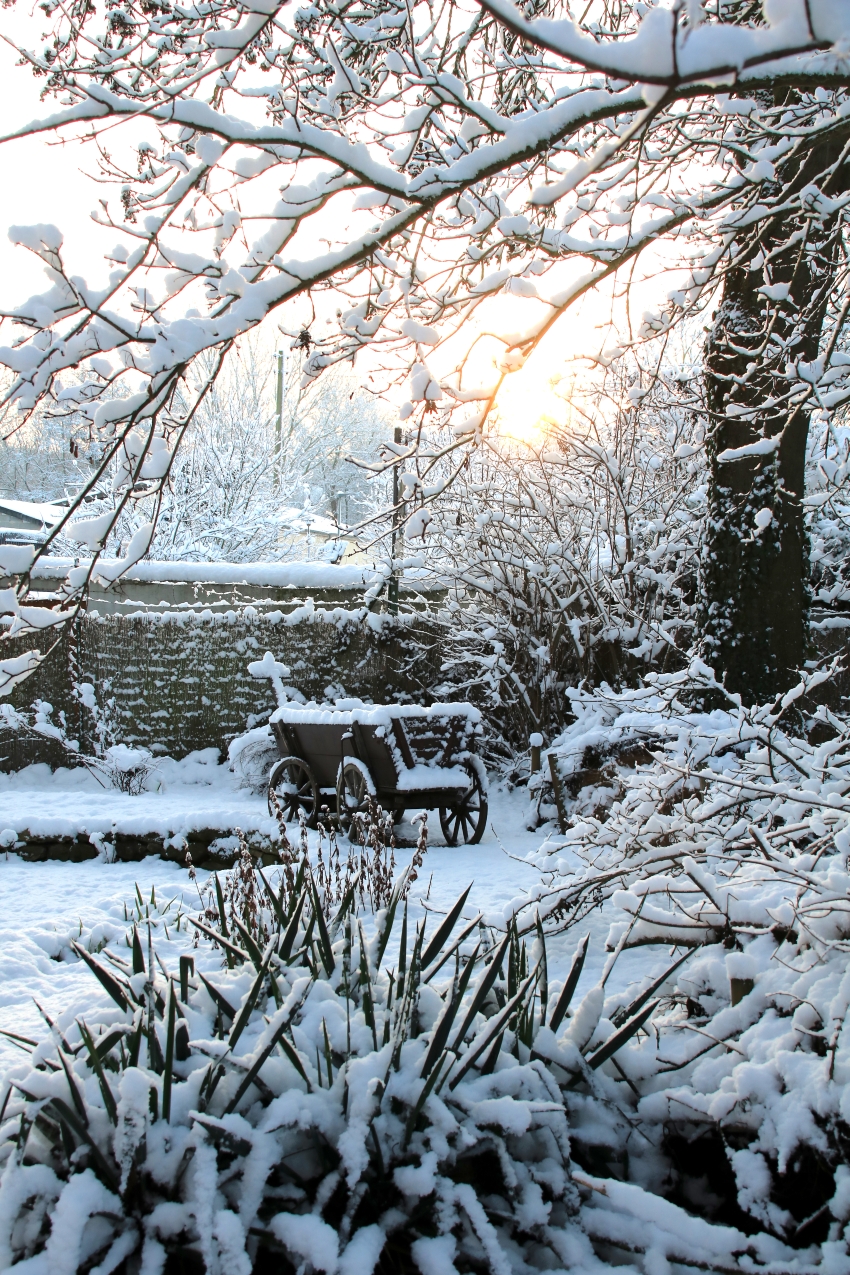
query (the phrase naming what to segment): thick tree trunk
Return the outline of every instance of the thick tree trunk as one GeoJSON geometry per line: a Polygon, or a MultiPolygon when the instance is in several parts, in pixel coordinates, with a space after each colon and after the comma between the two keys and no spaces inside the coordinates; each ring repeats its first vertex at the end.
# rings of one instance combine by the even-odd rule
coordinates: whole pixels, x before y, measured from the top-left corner
{"type": "MultiPolygon", "coordinates": [[[[835,225],[810,223],[805,241],[792,241],[800,225],[778,222],[754,245],[752,261],[731,271],[706,346],[706,396],[710,427],[707,445],[710,471],[707,520],[701,567],[700,627],[704,656],[746,702],[766,701],[793,683],[808,653],[809,553],[802,503],[809,418],[806,410],[788,407],[786,365],[799,360],[811,363],[818,355],[836,249],[835,225]],[[768,257],[771,284],[786,284],[790,290],[787,300],[773,305],[759,289],[765,284],[761,258],[768,257]],[[761,453],[732,461],[720,461],[724,451],[759,444],[761,453]]],[[[831,155],[825,146],[802,165],[796,186],[837,159],[834,142],[831,155]]]]}
{"type": "MultiPolygon", "coordinates": [[[[754,377],[743,387],[727,378],[744,376],[751,354],[764,342],[764,298],[754,295],[762,276],[741,270],[727,280],[726,292],[709,338],[707,353],[707,399],[713,429],[708,441],[710,476],[706,534],[701,567],[701,633],[707,661],[724,674],[727,686],[750,702],[765,700],[791,683],[806,657],[808,634],[808,545],[802,510],[808,418],[803,410],[783,419],[771,418],[770,410],[761,408],[753,418],[743,419],[729,413],[729,407],[758,406],[771,398],[772,378],[754,377]],[[775,452],[724,463],[717,459],[724,452],[780,436],[782,441],[775,452]],[[763,529],[757,520],[763,509],[771,512],[771,522],[763,529]]],[[[812,359],[812,351],[799,349],[798,357],[812,359]]]]}

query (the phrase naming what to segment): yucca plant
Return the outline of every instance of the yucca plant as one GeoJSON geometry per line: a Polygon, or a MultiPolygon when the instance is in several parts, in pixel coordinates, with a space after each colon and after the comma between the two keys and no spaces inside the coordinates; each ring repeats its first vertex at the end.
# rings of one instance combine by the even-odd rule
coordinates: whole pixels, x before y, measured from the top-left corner
{"type": "Polygon", "coordinates": [[[478,916],[462,921],[468,889],[434,928],[410,918],[403,875],[368,933],[355,905],[355,882],[329,921],[309,866],[302,861],[289,889],[284,872],[278,889],[261,869],[256,875],[271,924],[263,947],[235,910],[222,925],[197,915],[191,923],[224,950],[225,966],[204,973],[189,954],[170,972],[155,952],[153,928],[133,925],[128,956],[76,950],[113,1001],[113,1009],[77,1019],[73,1031],[57,1031],[5,1082],[0,1131],[5,1168],[0,1189],[0,1269],[41,1254],[32,1270],[74,1272],[197,1270],[233,1275],[263,1270],[341,1272],[346,1275],[425,1270],[508,1272],[567,1263],[577,1210],[564,1092],[588,1083],[591,1074],[644,1024],[656,1002],[633,1005],[606,1043],[587,1048],[600,1015],[579,1010],[566,1022],[588,945],[580,945],[564,987],[550,997],[542,929],[532,958],[514,923],[495,936],[478,916]]]}
{"type": "Polygon", "coordinates": [[[136,883],[134,896],[129,905],[125,901],[123,909],[125,922],[133,921],[138,924],[146,924],[150,922],[155,929],[162,925],[167,939],[169,937],[168,926],[170,925],[179,933],[182,927],[185,931],[187,919],[181,901],[176,898],[166,899],[157,898],[156,887],[152,886],[149,900],[143,897],[138,885],[136,883]]]}

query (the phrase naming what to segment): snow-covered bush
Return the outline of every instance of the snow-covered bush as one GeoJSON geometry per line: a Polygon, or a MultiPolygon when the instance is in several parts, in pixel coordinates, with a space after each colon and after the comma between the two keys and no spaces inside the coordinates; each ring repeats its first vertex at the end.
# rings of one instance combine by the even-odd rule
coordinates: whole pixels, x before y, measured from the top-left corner
{"type": "Polygon", "coordinates": [[[254,727],[235,737],[228,746],[228,760],[230,769],[237,775],[241,786],[247,787],[258,793],[267,790],[271,768],[279,756],[279,751],[269,725],[254,727]]]}
{"type": "MultiPolygon", "coordinates": [[[[276,924],[262,951],[236,914],[229,938],[199,914],[192,923],[222,946],[231,967],[200,969],[209,948],[183,957],[171,973],[133,925],[125,949],[76,950],[113,1001],[112,1010],[81,1009],[74,1025],[33,1048],[31,1059],[7,1075],[2,1102],[2,1184],[0,1188],[0,1265],[34,1272],[116,1270],[134,1254],[146,1273],[194,1261],[211,1273],[248,1275],[263,1253],[278,1254],[296,1269],[370,1275],[384,1254],[397,1270],[515,1272],[595,1262],[582,1226],[589,1210],[597,1230],[617,1230],[644,1193],[614,1200],[585,1176],[572,1177],[565,1095],[573,1091],[608,1103],[595,1078],[614,1053],[621,1059],[655,1005],[648,997],[625,1011],[619,1027],[591,1047],[602,1001],[596,988],[566,1018],[585,952],[581,946],[563,987],[549,986],[542,932],[530,953],[513,923],[503,937],[493,936],[477,917],[458,925],[468,892],[434,925],[409,923],[402,878],[369,936],[349,897],[327,925],[312,876],[304,872],[288,907],[266,878],[259,878],[276,924]]],[[[649,1229],[659,1252],[679,1249],[686,1215],[669,1205],[665,1224],[649,1229]]],[[[738,1251],[764,1258],[763,1244],[735,1234],[738,1251]]],[[[736,1270],[728,1235],[715,1238],[736,1270]]]]}
{"type": "Polygon", "coordinates": [[[628,1164],[635,1179],[712,1216],[763,1229],[798,1246],[819,1242],[845,1270],[844,1228],[850,1217],[845,1172],[850,1133],[850,1041],[845,1030],[850,998],[850,724],[811,699],[830,671],[812,674],[775,703],[747,710],[719,687],[709,671],[695,662],[688,671],[648,679],[639,690],[573,693],[576,720],[556,745],[567,830],[549,840],[538,861],[547,874],[548,921],[567,927],[607,898],[617,911],[608,942],[614,950],[656,944],[684,957],[672,990],[653,1019],[655,1036],[618,1058],[632,1101],[635,1129],[622,1120],[610,1142],[609,1166],[628,1164]],[[694,707],[698,697],[713,696],[715,708],[694,707]]]}
{"type": "Polygon", "coordinates": [[[0,705],[0,734],[11,733],[53,741],[62,752],[70,766],[82,765],[95,774],[102,783],[113,786],[130,795],[138,795],[151,785],[153,775],[159,763],[147,748],[134,747],[115,741],[114,719],[108,708],[104,711],[98,706],[92,686],[83,682],[75,687],[78,699],[91,714],[94,723],[95,751],[91,754],[81,752],[79,741],[70,737],[65,713],[61,710],[54,716],[54,707],[48,702],[36,698],[31,708],[16,708],[7,702],[0,705]]]}
{"type": "Polygon", "coordinates": [[[836,674],[836,665],[805,673],[799,684],[770,704],[748,708],[730,694],[697,657],[686,668],[670,674],[647,674],[639,687],[625,690],[578,688],[567,691],[575,719],[551,747],[569,828],[543,845],[538,865],[555,880],[565,850],[585,865],[560,895],[556,909],[564,919],[580,916],[593,899],[606,898],[648,868],[657,872],[686,853],[718,853],[761,844],[752,837],[784,837],[796,846],[826,834],[831,840],[850,820],[850,804],[842,795],[841,774],[850,726],[824,705],[814,707],[818,690],[836,674]]]}
{"type": "Polygon", "coordinates": [[[102,757],[98,758],[98,769],[108,775],[113,785],[121,791],[131,795],[137,795],[146,789],[151,772],[157,767],[157,762],[149,750],[142,748],[133,748],[125,744],[114,744],[104,750],[102,757]]]}
{"type": "MultiPolygon", "coordinates": [[[[536,444],[488,434],[433,510],[424,559],[447,593],[440,615],[446,626],[440,694],[478,695],[493,727],[489,743],[493,757],[510,764],[535,730],[553,738],[571,717],[567,688],[583,680],[629,685],[642,670],[679,664],[692,635],[698,552],[705,503],[703,433],[692,363],[666,361],[661,368],[617,367],[579,395],[569,382],[569,427],[551,425],[536,444]]],[[[413,471],[404,477],[408,513],[423,496],[413,471]]]]}
{"type": "Polygon", "coordinates": [[[648,879],[622,903],[627,909],[645,898],[644,912],[671,911],[668,922],[724,936],[681,966],[668,1013],[656,1023],[663,1066],[652,1076],[634,1075],[642,1096],[636,1111],[644,1126],[654,1129],[663,1159],[655,1181],[666,1178],[678,1199],[698,1198],[702,1186],[707,1215],[737,1216],[795,1244],[823,1243],[846,1261],[845,1226],[850,1220],[846,1170],[850,1137],[850,1052],[845,1028],[850,999],[850,927],[847,902],[850,880],[844,855],[792,852],[783,844],[705,864],[686,860],[682,877],[648,879]]]}

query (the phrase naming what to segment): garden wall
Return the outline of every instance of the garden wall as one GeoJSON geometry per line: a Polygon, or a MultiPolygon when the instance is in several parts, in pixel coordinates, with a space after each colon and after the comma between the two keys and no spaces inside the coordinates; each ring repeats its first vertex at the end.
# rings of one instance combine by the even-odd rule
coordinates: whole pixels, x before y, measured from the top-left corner
{"type": "MultiPolygon", "coordinates": [[[[53,720],[63,713],[69,737],[78,739],[83,752],[94,750],[94,719],[74,691],[74,683],[92,683],[98,705],[109,707],[115,737],[179,758],[192,751],[212,746],[224,751],[233,737],[266,717],[276,704],[270,683],[250,677],[246,666],[269,650],[292,670],[289,682],[309,699],[346,694],[384,703],[388,697],[428,702],[428,689],[438,681],[440,659],[436,626],[419,614],[396,616],[359,610],[317,608],[309,601],[288,613],[249,606],[222,612],[189,610],[82,616],[60,641],[36,673],[9,696],[14,707],[29,707],[37,697],[53,705],[53,720]]],[[[14,770],[36,760],[66,766],[68,754],[53,740],[5,734],[0,739],[0,770],[14,770]]],[[[8,657],[32,647],[33,636],[10,641],[8,657]]]]}

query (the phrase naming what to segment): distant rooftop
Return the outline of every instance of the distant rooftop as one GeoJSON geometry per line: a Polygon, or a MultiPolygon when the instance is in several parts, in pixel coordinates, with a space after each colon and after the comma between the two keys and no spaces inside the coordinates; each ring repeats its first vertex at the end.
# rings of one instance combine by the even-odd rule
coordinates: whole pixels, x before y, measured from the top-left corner
{"type": "Polygon", "coordinates": [[[0,530],[8,530],[20,532],[38,532],[50,529],[67,513],[67,509],[55,504],[40,502],[22,501],[0,497],[0,530]]]}

